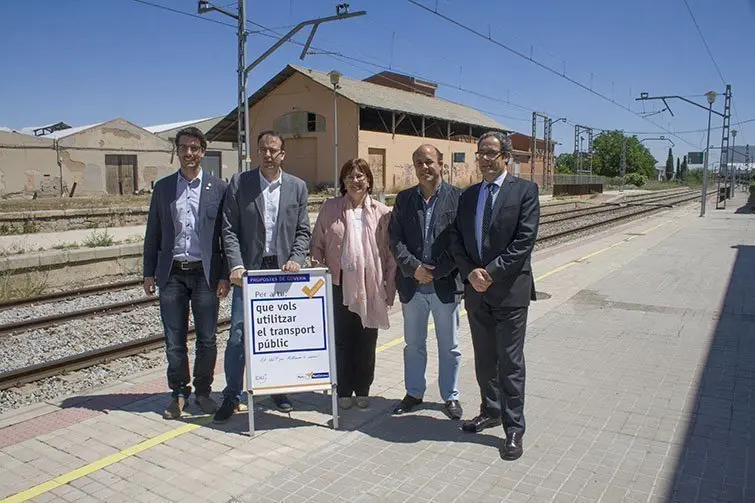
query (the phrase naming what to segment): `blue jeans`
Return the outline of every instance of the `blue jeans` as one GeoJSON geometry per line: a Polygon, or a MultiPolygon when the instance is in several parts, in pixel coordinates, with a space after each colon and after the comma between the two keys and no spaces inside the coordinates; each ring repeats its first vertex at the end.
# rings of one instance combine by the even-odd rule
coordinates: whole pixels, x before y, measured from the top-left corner
{"type": "Polygon", "coordinates": [[[189,309],[190,304],[193,315],[196,334],[194,372],[194,386],[196,395],[210,395],[217,355],[216,334],[219,301],[215,291],[210,289],[201,267],[197,270],[180,272],[172,271],[166,284],[159,292],[159,301],[161,317],[164,329],[166,353],[168,363],[167,376],[168,383],[174,397],[181,395],[188,397],[191,393],[187,340],[189,309]]]}
{"type": "Polygon", "coordinates": [[[224,367],[226,382],[226,387],[223,392],[224,398],[234,400],[240,403],[242,396],[244,380],[245,358],[244,331],[244,316],[243,289],[237,286],[233,286],[231,316],[231,325],[227,344],[224,357],[224,367]]]}
{"type": "Polygon", "coordinates": [[[439,365],[439,389],[443,401],[459,399],[457,385],[461,354],[458,347],[459,303],[453,302],[448,304],[442,303],[435,293],[424,293],[416,292],[408,303],[402,304],[405,346],[404,351],[404,380],[407,394],[417,398],[423,398],[426,388],[425,374],[427,362],[427,339],[429,314],[432,313],[435,326],[435,332],[438,345],[439,365]]]}

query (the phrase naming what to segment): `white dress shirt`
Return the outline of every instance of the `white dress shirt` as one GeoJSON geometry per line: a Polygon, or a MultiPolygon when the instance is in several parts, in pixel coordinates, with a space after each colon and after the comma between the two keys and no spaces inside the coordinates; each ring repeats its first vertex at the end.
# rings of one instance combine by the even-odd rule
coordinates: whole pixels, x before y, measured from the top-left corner
{"type": "MultiPolygon", "coordinates": [[[[488,191],[487,186],[491,184],[484,180],[483,179],[479,192],[475,216],[475,234],[477,245],[478,253],[481,258],[482,254],[482,244],[483,240],[482,231],[482,223],[485,206],[488,195],[488,191]]],[[[504,171],[496,180],[492,181],[498,188],[493,191],[492,198],[492,205],[494,206],[501,187],[508,172],[504,171]]]]}
{"type": "Polygon", "coordinates": [[[279,211],[281,180],[281,173],[279,172],[278,178],[272,182],[267,180],[260,170],[259,174],[264,203],[263,207],[264,211],[265,239],[265,247],[264,256],[277,256],[277,222],[279,211]]]}

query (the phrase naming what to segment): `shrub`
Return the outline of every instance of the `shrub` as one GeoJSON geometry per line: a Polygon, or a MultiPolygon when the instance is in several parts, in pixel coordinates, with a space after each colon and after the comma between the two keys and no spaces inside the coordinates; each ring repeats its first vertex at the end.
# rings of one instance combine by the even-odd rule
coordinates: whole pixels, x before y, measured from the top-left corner
{"type": "Polygon", "coordinates": [[[112,236],[106,230],[100,233],[94,231],[88,236],[83,240],[83,245],[87,247],[104,247],[113,245],[114,241],[112,236]]]}
{"type": "Polygon", "coordinates": [[[642,187],[648,180],[647,176],[639,173],[630,173],[625,176],[625,183],[631,185],[638,187],[642,187]]]}

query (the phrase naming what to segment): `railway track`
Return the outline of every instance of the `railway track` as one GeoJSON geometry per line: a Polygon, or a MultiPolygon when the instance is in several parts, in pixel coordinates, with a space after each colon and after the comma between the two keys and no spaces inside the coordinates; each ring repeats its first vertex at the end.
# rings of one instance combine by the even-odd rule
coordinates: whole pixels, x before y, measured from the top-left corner
{"type": "MultiPolygon", "coordinates": [[[[117,359],[135,355],[162,347],[164,343],[164,336],[160,334],[148,337],[89,351],[75,355],[0,373],[0,391],[34,382],[68,372],[90,367],[117,359]]],[[[223,318],[218,321],[218,331],[224,330],[230,327],[230,318],[223,318]]],[[[194,338],[194,327],[189,329],[189,340],[194,338]]]]}
{"type": "Polygon", "coordinates": [[[68,299],[85,295],[111,292],[134,287],[142,284],[142,279],[134,279],[103,285],[99,285],[72,290],[52,293],[21,299],[17,299],[0,302],[0,310],[31,305],[43,302],[68,299]]]}
{"type": "MultiPolygon", "coordinates": [[[[596,222],[580,226],[576,228],[551,233],[544,235],[538,235],[537,244],[546,243],[561,238],[591,230],[613,224],[619,223],[658,211],[667,207],[665,206],[659,206],[641,207],[638,211],[629,213],[611,218],[602,219],[596,222]]],[[[674,204],[679,204],[699,199],[701,194],[696,192],[678,200],[674,204]]]]}
{"type": "Polygon", "coordinates": [[[581,217],[605,213],[615,212],[618,207],[644,206],[653,204],[664,207],[670,207],[681,199],[685,199],[687,195],[699,197],[699,192],[695,191],[685,191],[661,196],[657,196],[652,199],[614,203],[605,203],[585,208],[579,208],[571,210],[567,210],[557,213],[541,215],[540,224],[548,224],[570,220],[581,217]]]}
{"type": "MultiPolygon", "coordinates": [[[[93,366],[159,348],[164,345],[164,338],[162,334],[156,334],[151,336],[77,354],[47,362],[32,365],[0,373],[0,390],[5,390],[76,370],[93,366]]],[[[538,244],[548,243],[572,235],[578,235],[587,231],[637,218],[658,211],[664,208],[659,206],[642,207],[638,206],[639,210],[611,218],[606,218],[574,228],[547,234],[538,237],[538,244]]],[[[683,197],[677,194],[675,204],[679,204],[700,198],[699,192],[683,197]]],[[[218,330],[226,330],[230,325],[230,318],[224,318],[218,321],[218,330]]],[[[141,303],[156,302],[151,298],[139,299],[141,303]]],[[[193,338],[194,330],[193,327],[188,335],[193,338]]],[[[140,283],[131,281],[129,287],[140,283]]],[[[71,292],[67,292],[67,297],[71,297],[71,292]]],[[[101,306],[100,311],[109,306],[101,306]]],[[[129,301],[133,309],[134,302],[129,301]]],[[[44,320],[35,320],[39,323],[44,320]]],[[[616,207],[611,208],[616,211],[616,207]]]]}
{"type": "Polygon", "coordinates": [[[26,330],[38,329],[51,327],[71,320],[91,317],[100,314],[112,314],[129,311],[144,305],[156,305],[159,300],[155,297],[142,297],[121,302],[106,304],[89,308],[41,317],[37,317],[21,320],[0,325],[0,337],[9,335],[26,330]]]}

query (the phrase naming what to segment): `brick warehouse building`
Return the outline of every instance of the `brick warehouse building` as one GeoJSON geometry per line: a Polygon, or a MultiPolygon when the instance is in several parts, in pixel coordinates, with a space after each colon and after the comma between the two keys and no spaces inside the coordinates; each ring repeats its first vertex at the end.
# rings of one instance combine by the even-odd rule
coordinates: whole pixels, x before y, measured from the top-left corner
{"type": "MultiPolygon", "coordinates": [[[[433,143],[444,154],[445,178],[456,185],[466,186],[480,179],[474,160],[477,138],[485,131],[496,130],[513,134],[514,156],[509,170],[512,174],[541,182],[543,140],[538,141],[538,154],[534,171],[530,169],[530,137],[516,132],[472,108],[436,97],[437,84],[390,72],[383,72],[360,81],[341,76],[337,93],[339,165],[351,157],[361,157],[368,160],[375,175],[376,189],[391,193],[415,184],[416,180],[411,162],[411,153],[423,142],[433,143]]],[[[249,97],[251,138],[255,141],[260,131],[272,128],[282,133],[286,141],[286,157],[284,169],[306,181],[311,190],[333,185],[334,172],[333,149],[334,93],[329,74],[301,67],[289,65],[249,97]]],[[[207,132],[209,141],[235,142],[237,133],[237,113],[236,108],[207,132]]],[[[260,163],[255,149],[251,148],[252,167],[260,163]]]]}

